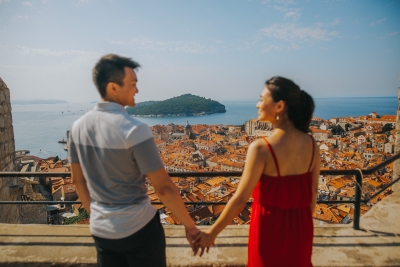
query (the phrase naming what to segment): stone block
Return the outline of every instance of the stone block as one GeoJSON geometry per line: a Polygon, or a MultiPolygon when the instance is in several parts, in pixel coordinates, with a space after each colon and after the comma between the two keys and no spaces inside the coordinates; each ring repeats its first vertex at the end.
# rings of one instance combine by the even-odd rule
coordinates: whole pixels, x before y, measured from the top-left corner
{"type": "Polygon", "coordinates": [[[6,169],[10,168],[11,165],[12,167],[14,160],[14,155],[12,152],[8,157],[7,166],[9,167],[6,169]]]}
{"type": "Polygon", "coordinates": [[[6,89],[7,87],[7,86],[4,81],[0,78],[0,91],[6,89]]]}
{"type": "Polygon", "coordinates": [[[4,162],[6,155],[6,154],[4,150],[4,145],[0,145],[0,166],[4,164],[4,166],[2,167],[0,167],[0,171],[4,171],[5,165],[5,160],[4,162]]]}
{"type": "Polygon", "coordinates": [[[15,167],[14,162],[11,162],[6,166],[6,170],[10,172],[11,172],[15,171],[15,167]]]}
{"type": "Polygon", "coordinates": [[[7,131],[8,137],[8,141],[10,139],[14,139],[14,137],[13,126],[12,126],[8,128],[7,131]]]}
{"type": "Polygon", "coordinates": [[[3,91],[0,91],[0,104],[2,104],[6,99],[6,97],[4,93],[4,89],[3,91]]]}
{"type": "MultiPolygon", "coordinates": [[[[16,140],[12,139],[8,142],[10,143],[10,147],[12,151],[12,153],[15,153],[15,141],[16,140]]],[[[15,158],[15,155],[12,156],[15,158]]]]}
{"type": "MultiPolygon", "coordinates": [[[[5,185],[4,187],[0,188],[0,199],[4,201],[8,201],[9,199],[8,189],[5,185]]],[[[2,206],[1,204],[0,206],[2,206]]]]}
{"type": "Polygon", "coordinates": [[[14,185],[9,187],[9,192],[10,196],[16,196],[25,194],[25,188],[27,187],[19,185],[15,185],[14,187],[14,185]]]}
{"type": "Polygon", "coordinates": [[[4,104],[6,105],[3,105],[4,110],[4,114],[6,114],[10,112],[10,109],[8,104],[4,104]]]}
{"type": "Polygon", "coordinates": [[[9,155],[10,154],[9,147],[9,143],[7,142],[5,143],[4,144],[4,149],[6,153],[6,155],[9,155]]]}
{"type": "Polygon", "coordinates": [[[3,105],[0,105],[0,115],[4,113],[4,109],[3,105]]]}
{"type": "Polygon", "coordinates": [[[11,115],[7,115],[6,117],[5,115],[5,127],[7,127],[7,128],[11,126],[12,124],[11,115]]]}
{"type": "Polygon", "coordinates": [[[8,129],[9,135],[9,140],[12,139],[14,139],[14,131],[13,126],[10,126],[6,129],[8,129]]]}
{"type": "Polygon", "coordinates": [[[5,96],[6,100],[6,101],[9,105],[10,101],[10,91],[7,87],[4,91],[5,96]]]}
{"type": "Polygon", "coordinates": [[[5,125],[4,116],[0,116],[0,129],[3,128],[5,128],[5,125]]]}

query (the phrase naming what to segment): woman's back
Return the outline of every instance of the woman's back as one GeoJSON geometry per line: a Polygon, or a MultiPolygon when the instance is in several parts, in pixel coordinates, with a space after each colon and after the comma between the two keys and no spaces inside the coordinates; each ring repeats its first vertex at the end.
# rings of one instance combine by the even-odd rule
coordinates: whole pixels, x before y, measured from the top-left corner
{"type": "MultiPolygon", "coordinates": [[[[253,194],[252,193],[254,200],[259,202],[264,205],[285,209],[289,208],[308,207],[311,202],[311,194],[312,178],[311,171],[314,155],[314,142],[312,136],[307,136],[306,140],[308,145],[305,149],[300,146],[296,148],[301,148],[305,151],[309,151],[311,154],[308,158],[304,156],[296,157],[301,159],[298,166],[300,171],[292,171],[288,174],[283,175],[280,166],[282,161],[286,163],[286,159],[279,161],[276,155],[276,151],[265,137],[263,138],[272,158],[266,165],[272,166],[273,171],[272,172],[273,175],[263,173],[260,178],[259,182],[254,189],[253,194]]],[[[272,169],[268,167],[268,172],[272,169]]]]}
{"type": "MultiPolygon", "coordinates": [[[[281,176],[285,176],[299,174],[303,174],[309,171],[309,166],[312,156],[314,153],[313,141],[310,135],[294,130],[290,132],[280,133],[276,133],[267,139],[275,155],[279,170],[281,176]]],[[[269,148],[269,153],[266,154],[265,163],[263,174],[270,176],[278,176],[278,173],[271,150],[269,148]]]]}
{"type": "Polygon", "coordinates": [[[275,137],[275,148],[270,144],[268,140],[264,138],[265,144],[270,152],[268,158],[272,158],[268,162],[260,179],[253,192],[253,201],[251,222],[249,238],[249,266],[312,266],[311,259],[313,228],[310,206],[312,199],[312,176],[311,171],[314,155],[314,139],[310,136],[303,134],[297,139],[298,143],[288,144],[285,138],[275,137]]]}

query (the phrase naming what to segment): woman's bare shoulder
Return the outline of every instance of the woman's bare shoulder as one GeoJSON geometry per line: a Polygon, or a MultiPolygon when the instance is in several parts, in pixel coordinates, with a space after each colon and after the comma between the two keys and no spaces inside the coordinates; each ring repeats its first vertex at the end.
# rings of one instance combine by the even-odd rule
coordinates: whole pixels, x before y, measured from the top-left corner
{"type": "Polygon", "coordinates": [[[259,155],[266,155],[270,152],[269,151],[266,141],[261,138],[260,139],[254,140],[249,146],[249,153],[255,153],[259,155]]]}

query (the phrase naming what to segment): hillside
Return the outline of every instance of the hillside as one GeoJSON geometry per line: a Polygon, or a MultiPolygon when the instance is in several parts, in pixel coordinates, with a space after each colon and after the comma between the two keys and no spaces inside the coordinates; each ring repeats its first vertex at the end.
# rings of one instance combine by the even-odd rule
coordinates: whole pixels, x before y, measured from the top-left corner
{"type": "Polygon", "coordinates": [[[139,116],[161,117],[174,116],[198,116],[211,114],[218,113],[222,113],[226,112],[225,106],[216,101],[202,97],[189,94],[185,94],[180,96],[175,97],[162,101],[149,101],[138,103],[136,107],[128,107],[127,111],[130,115],[139,116]]]}

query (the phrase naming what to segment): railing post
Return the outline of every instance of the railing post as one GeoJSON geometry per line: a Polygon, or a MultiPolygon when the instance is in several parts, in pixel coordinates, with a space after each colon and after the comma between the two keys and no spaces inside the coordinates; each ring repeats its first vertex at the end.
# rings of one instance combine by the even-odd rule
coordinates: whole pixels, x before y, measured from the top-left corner
{"type": "Polygon", "coordinates": [[[354,214],[353,229],[356,230],[360,230],[360,219],[361,199],[361,194],[362,182],[362,178],[361,171],[355,174],[356,178],[356,183],[355,199],[356,201],[354,207],[354,214]]]}

